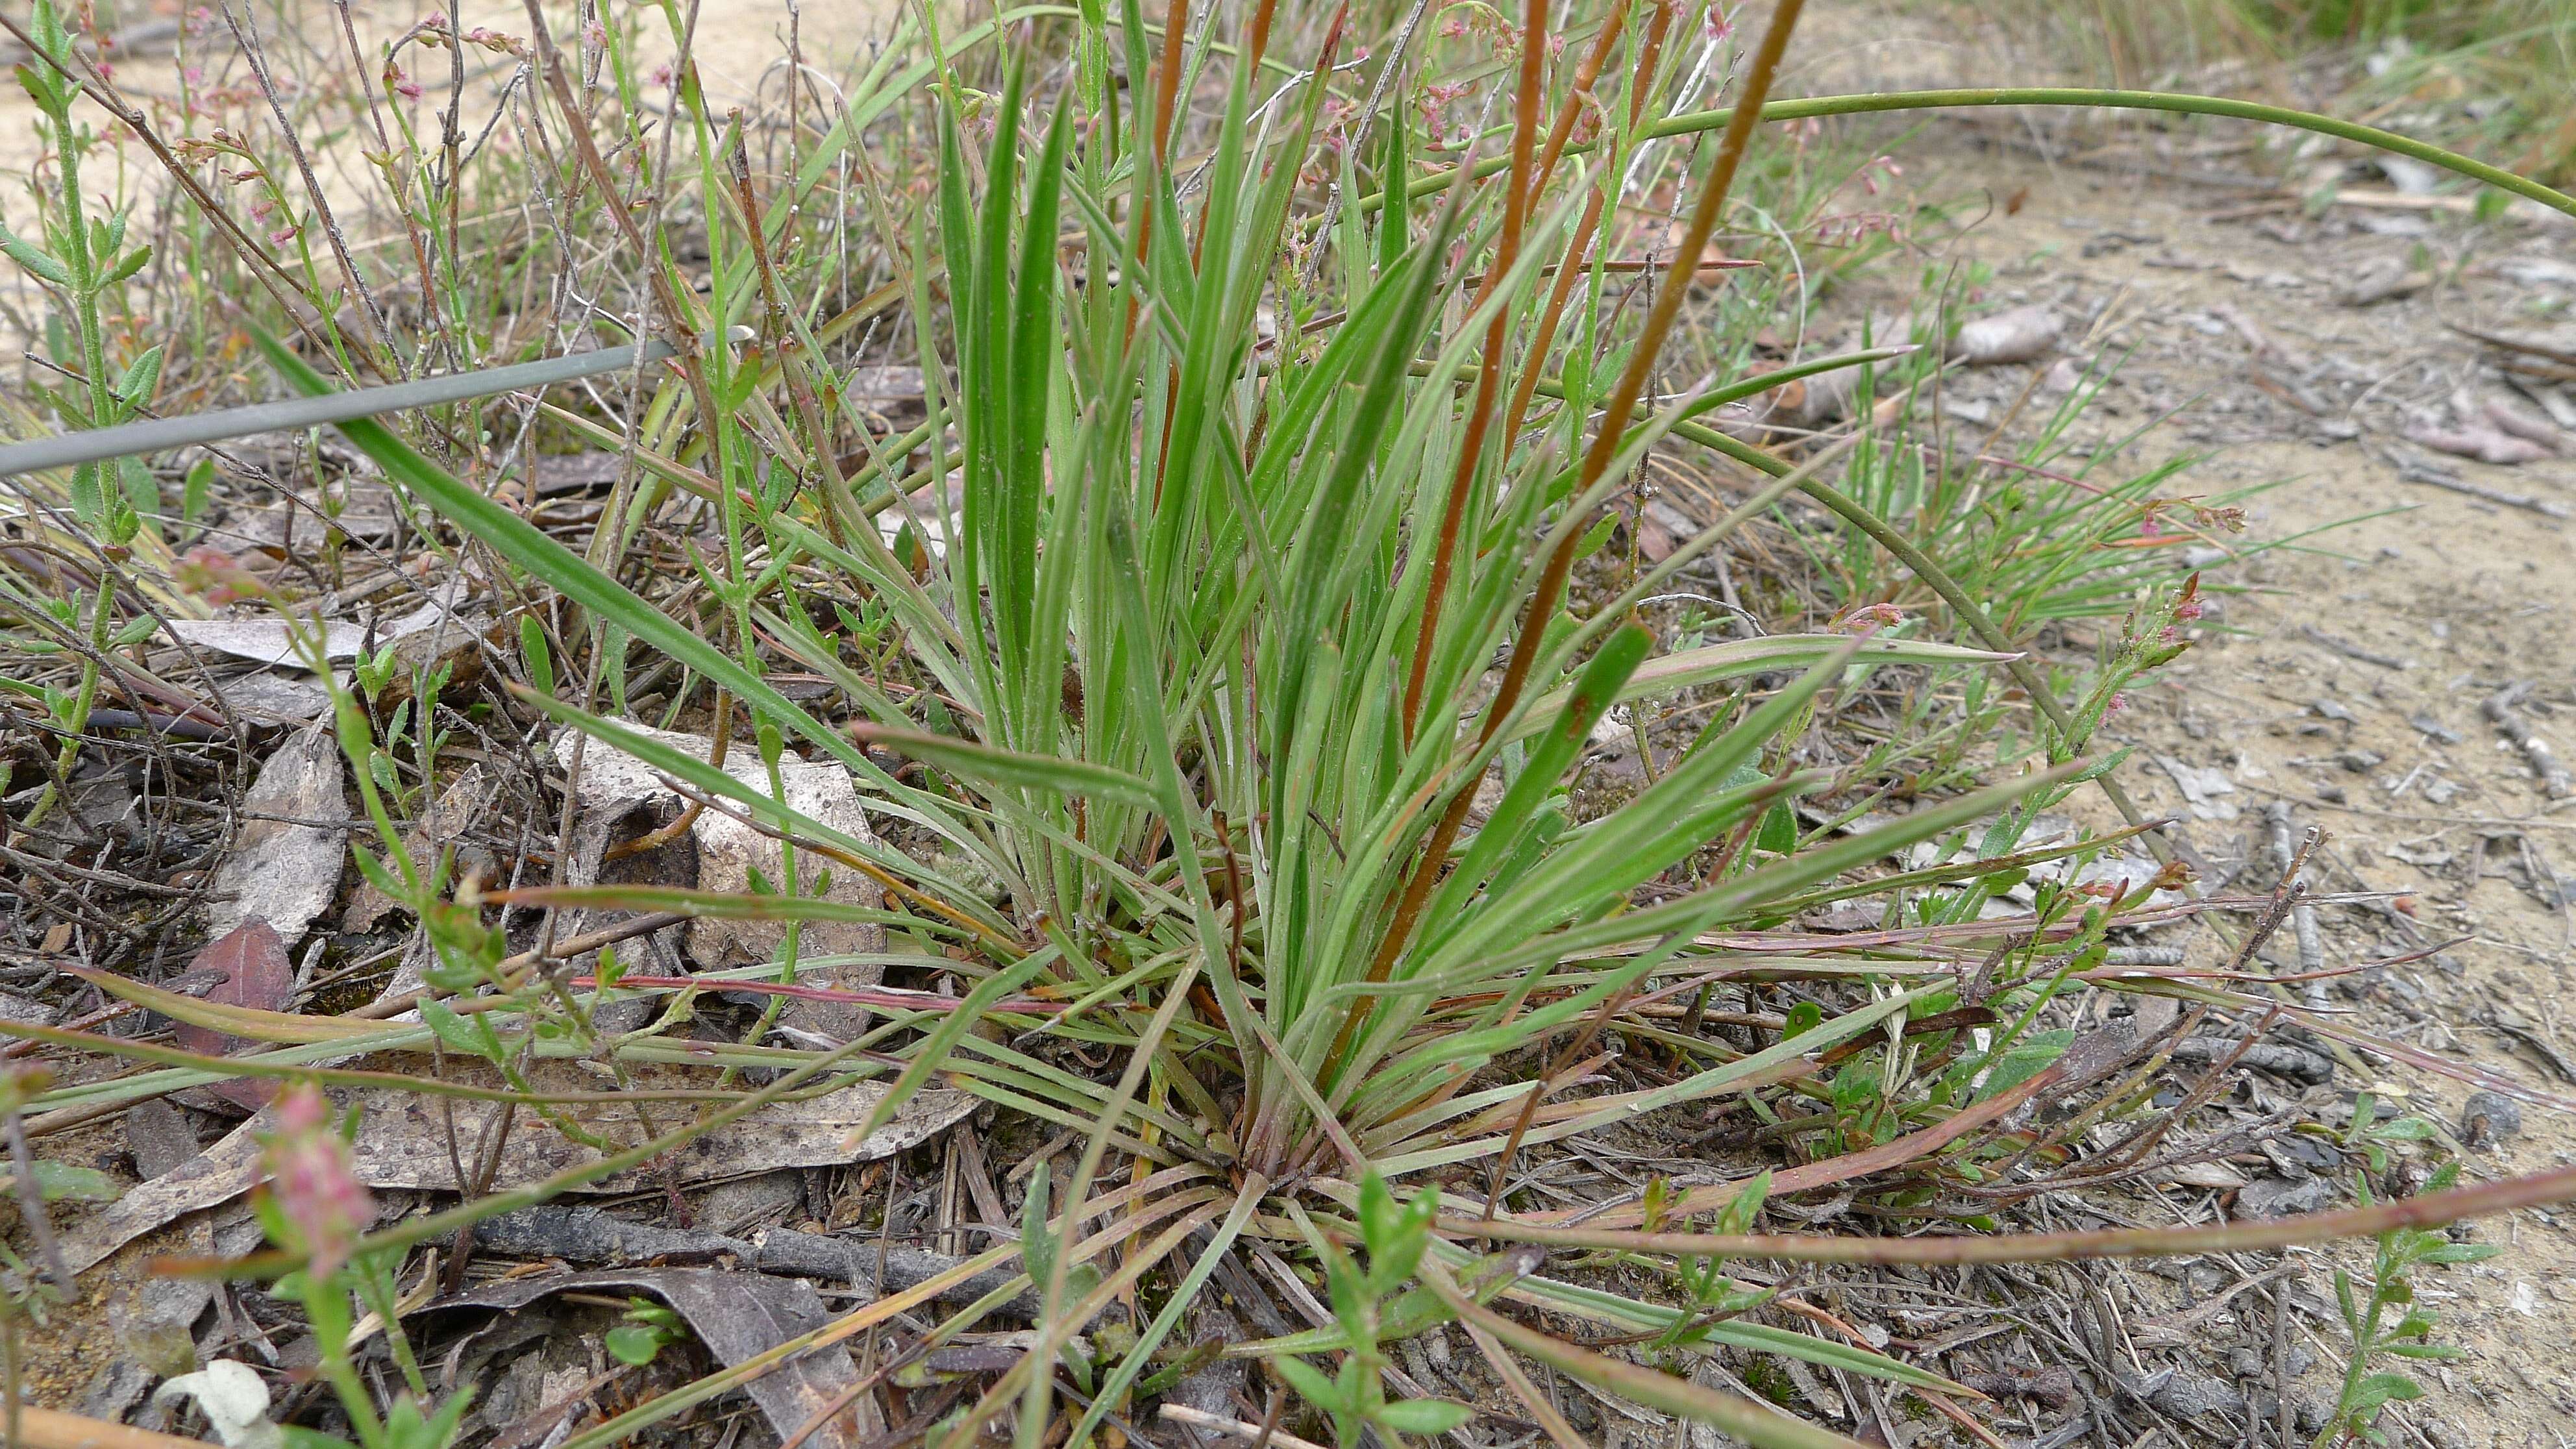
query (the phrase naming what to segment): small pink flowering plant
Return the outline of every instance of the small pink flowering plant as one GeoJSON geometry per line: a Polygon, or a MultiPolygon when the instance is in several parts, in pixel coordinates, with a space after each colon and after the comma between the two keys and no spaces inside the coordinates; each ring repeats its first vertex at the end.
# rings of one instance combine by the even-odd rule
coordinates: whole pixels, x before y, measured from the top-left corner
{"type": "MultiPolygon", "coordinates": [[[[356,1174],[346,1131],[329,1098],[309,1082],[289,1088],[271,1108],[275,1129],[265,1137],[263,1164],[270,1178],[254,1195],[254,1208],[273,1246],[303,1259],[303,1265],[279,1279],[274,1291],[304,1305],[319,1353],[315,1373],[333,1388],[361,1449],[449,1449],[458,1435],[471,1393],[455,1393],[433,1411],[423,1409],[431,1392],[401,1327],[396,1277],[400,1252],[364,1252],[361,1239],[375,1217],[376,1201],[356,1174]],[[381,1320],[388,1349],[407,1386],[381,1412],[350,1351],[357,1303],[381,1320]]],[[[347,1441],[302,1428],[288,1430],[290,1449],[347,1449],[347,1441]]]]}

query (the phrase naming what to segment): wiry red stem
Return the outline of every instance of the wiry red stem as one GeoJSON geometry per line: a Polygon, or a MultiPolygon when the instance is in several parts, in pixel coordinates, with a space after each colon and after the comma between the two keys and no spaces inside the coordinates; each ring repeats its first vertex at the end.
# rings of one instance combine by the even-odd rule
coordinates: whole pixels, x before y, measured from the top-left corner
{"type": "MultiPolygon", "coordinates": [[[[1487,326],[1483,355],[1468,421],[1444,507],[1401,710],[1402,738],[1408,749],[1414,741],[1437,630],[1454,565],[1466,507],[1491,421],[1507,339],[1507,309],[1498,309],[1487,326]]],[[[1485,304],[1517,260],[1530,201],[1545,45],[1547,0],[1526,0],[1521,39],[1511,167],[1499,243],[1471,308],[1485,304]]],[[[1404,178],[1394,177],[1389,185],[1402,185],[1404,178]]]]}
{"type": "MultiPolygon", "coordinates": [[[[1720,152],[1630,358],[1603,413],[1604,420],[1582,462],[1572,496],[1581,498],[1599,481],[1616,455],[1664,340],[1676,320],[1698,259],[1715,227],[1804,0],[1782,0],[1773,15],[1721,143],[1720,152]]],[[[1520,698],[1546,634],[1546,625],[1563,593],[1582,530],[1568,529],[1547,560],[1498,690],[1486,713],[1479,742],[1489,740],[1520,698]]],[[[1372,985],[1384,982],[1409,939],[1472,803],[1472,792],[1462,781],[1415,863],[1399,903],[1364,979],[1372,985]]],[[[1364,994],[1351,1003],[1332,1056],[1341,1058],[1373,1002],[1364,994]]]]}

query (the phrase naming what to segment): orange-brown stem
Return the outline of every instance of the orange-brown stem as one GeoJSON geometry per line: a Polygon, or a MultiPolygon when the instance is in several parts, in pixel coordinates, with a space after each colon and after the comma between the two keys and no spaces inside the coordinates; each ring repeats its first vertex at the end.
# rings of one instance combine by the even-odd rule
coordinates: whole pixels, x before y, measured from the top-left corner
{"type": "MultiPolygon", "coordinates": [[[[1155,499],[1159,503],[1168,466],[1174,413],[1177,407],[1180,376],[1176,360],[1168,369],[1165,409],[1155,468],[1155,499]]],[[[1277,0],[1262,0],[1255,14],[1245,60],[1255,78],[1267,45],[1277,0]]],[[[1347,7],[1336,14],[1318,67],[1317,82],[1329,69],[1347,7]]],[[[1207,216],[1202,210],[1193,233],[1191,261],[1194,272],[1202,265],[1207,216]]],[[[1157,132],[1158,146],[1164,142],[1164,133],[1157,132]]]]}
{"type": "MultiPolygon", "coordinates": [[[[1156,68],[1154,124],[1151,149],[1159,169],[1167,163],[1170,130],[1176,101],[1184,37],[1189,17],[1189,0],[1170,0],[1165,22],[1164,46],[1156,68]]],[[[1140,269],[1150,253],[1154,210],[1151,197],[1141,183],[1132,201],[1142,209],[1138,219],[1137,257],[1140,269]]],[[[1131,293],[1126,323],[1127,339],[1132,341],[1138,315],[1138,304],[1131,293]]]]}
{"type": "MultiPolygon", "coordinates": [[[[1468,420],[1444,508],[1401,710],[1402,740],[1409,749],[1415,738],[1433,647],[1455,561],[1458,537],[1491,420],[1508,335],[1507,309],[1498,309],[1487,327],[1481,366],[1468,420]]],[[[1470,308],[1484,305],[1517,260],[1531,192],[1546,35],[1547,0],[1525,0],[1510,175],[1498,249],[1470,308]]]]}
{"type": "MultiPolygon", "coordinates": [[[[1543,194],[1600,74],[1624,30],[1626,10],[1620,7],[1612,9],[1592,48],[1579,63],[1564,103],[1540,152],[1532,191],[1543,194]]],[[[1641,55],[1631,99],[1632,125],[1651,82],[1660,38],[1671,14],[1670,0],[1659,0],[1651,26],[1649,46],[1641,55]]]]}
{"type": "MultiPolygon", "coordinates": [[[[1603,186],[1595,189],[1560,264],[1528,353],[1529,361],[1516,382],[1513,396],[1504,413],[1503,445],[1507,450],[1519,435],[1573,288],[1584,269],[1583,262],[1602,219],[1611,193],[1607,177],[1603,186]]],[[[1636,81],[1630,94],[1629,123],[1632,130],[1641,122],[1653,76],[1674,9],[1668,2],[1656,7],[1640,52],[1636,81]]],[[[1578,107],[1570,102],[1551,137],[1541,170],[1541,187],[1545,185],[1578,107]]],[[[1598,46],[1584,66],[1597,70],[1603,48],[1598,46]]],[[[1588,79],[1579,73],[1574,95],[1578,98],[1588,89],[1588,79]]]]}
{"type": "MultiPolygon", "coordinates": [[[[1804,0],[1780,0],[1721,142],[1720,152],[1631,355],[1606,406],[1603,426],[1597,431],[1578,472],[1572,496],[1580,498],[1602,479],[1620,448],[1628,422],[1643,394],[1662,345],[1688,295],[1689,283],[1721,213],[1804,0]]],[[[1568,528],[1550,555],[1485,724],[1488,736],[1517,701],[1544,641],[1547,622],[1562,594],[1582,531],[1568,528]]]]}
{"type": "MultiPolygon", "coordinates": [[[[1580,499],[1606,474],[1644,389],[1663,341],[1677,317],[1698,259],[1714,228],[1805,0],[1782,0],[1773,15],[1721,143],[1720,152],[1657,297],[1603,415],[1606,420],[1584,457],[1572,495],[1580,499]]],[[[1546,562],[1498,690],[1485,715],[1479,743],[1487,742],[1518,702],[1544,641],[1547,623],[1562,596],[1582,530],[1569,528],[1546,562]]],[[[1472,791],[1461,781],[1410,875],[1393,918],[1364,979],[1369,985],[1384,982],[1408,941],[1472,803],[1472,791]]],[[[1372,1005],[1364,995],[1350,1005],[1333,1054],[1341,1057],[1372,1005]]]]}

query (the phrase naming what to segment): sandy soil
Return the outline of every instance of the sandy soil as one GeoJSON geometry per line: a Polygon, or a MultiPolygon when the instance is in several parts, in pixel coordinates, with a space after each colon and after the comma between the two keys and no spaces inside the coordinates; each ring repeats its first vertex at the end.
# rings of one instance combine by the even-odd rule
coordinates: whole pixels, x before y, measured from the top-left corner
{"type": "MultiPolygon", "coordinates": [[[[779,97],[790,36],[824,86],[861,71],[892,32],[901,7],[889,0],[799,6],[791,0],[701,0],[692,48],[711,102],[750,107],[765,88],[772,102],[779,97]]],[[[129,101],[144,108],[168,140],[185,133],[177,113],[183,68],[198,71],[193,89],[253,83],[217,5],[201,7],[176,0],[127,0],[98,8],[104,33],[132,38],[108,49],[112,80],[129,101]]],[[[338,10],[322,0],[267,0],[232,8],[247,30],[262,43],[274,72],[285,77],[343,76],[352,68],[338,10]]],[[[518,38],[530,34],[526,8],[509,0],[472,0],[442,5],[430,0],[406,0],[392,5],[351,6],[349,19],[372,76],[386,45],[437,11],[452,15],[460,33],[484,27],[518,38]]],[[[16,225],[32,213],[23,181],[41,153],[37,109],[13,81],[0,92],[0,217],[16,225]]],[[[93,197],[149,200],[168,184],[149,151],[109,130],[109,148],[84,178],[93,197]]],[[[469,48],[462,123],[470,135],[488,124],[516,67],[508,58],[469,48]]],[[[658,10],[642,10],[638,65],[648,75],[676,52],[658,10]]],[[[446,94],[444,73],[418,77],[429,85],[424,98],[410,102],[415,129],[434,137],[446,94]]],[[[559,43],[570,44],[580,28],[570,5],[547,5],[548,25],[559,43]]],[[[324,176],[336,210],[358,193],[357,177],[324,176]]],[[[0,34],[0,60],[12,66],[25,57],[12,39],[0,34]]],[[[415,71],[438,53],[413,51],[407,65],[415,71]]],[[[274,127],[264,110],[253,124],[274,127]]]]}
{"type": "MultiPolygon", "coordinates": [[[[2461,937],[2436,958],[2336,981],[2325,999],[2361,1027],[2567,1098],[2568,1063],[2554,1055],[2576,942],[2576,801],[2554,801],[2479,706],[2510,682],[2531,681],[2528,722],[2565,748],[2576,743],[2576,648],[2568,629],[2576,556],[2562,520],[2408,480],[2400,465],[2560,506],[2576,505],[2576,463],[2563,456],[2506,469],[2429,452],[2397,437],[2408,418],[2467,394],[2511,399],[2462,329],[2530,333],[2576,296],[2515,281],[2517,262],[2576,259],[2568,231],[2470,230],[2409,215],[2337,210],[2312,221],[2293,209],[2219,222],[2242,198],[2121,169],[2053,164],[2031,153],[2024,131],[1940,125],[1905,154],[1927,196],[1983,189],[1999,206],[1945,251],[1993,266],[1992,299],[2055,302],[2082,343],[2062,356],[2128,358],[2083,430],[2103,439],[2171,410],[2177,417],[2140,446],[2141,464],[2177,451],[2206,455],[2181,485],[2196,494],[2278,482],[2250,504],[2247,541],[2324,534],[2210,576],[2222,593],[2201,642],[2116,724],[2138,755],[2127,776],[2143,807],[2172,814],[2208,863],[2242,889],[2271,887],[2269,806],[2288,804],[2294,830],[2326,830],[2316,890],[2378,892],[2389,906],[2322,909],[2326,964],[2347,967],[2461,937]],[[2453,280],[2398,301],[2358,308],[2335,300],[2347,279],[2369,263],[2414,266],[2426,254],[2466,264],[2453,280]],[[2165,763],[2218,772],[2229,788],[2194,807],[2165,763]]],[[[2562,1214],[2531,1212],[2475,1229],[2506,1252],[2483,1265],[2423,1271],[2424,1297],[2466,1359],[2431,1373],[2413,1424],[2433,1444],[2558,1444],[2576,1425],[2576,1240],[2562,1214]]],[[[2576,1163],[2576,1116],[2526,1106],[2519,1135],[2469,1150],[2473,1175],[2506,1175],[2576,1163]]],[[[2458,1132],[2467,1086],[2419,1069],[2373,1061],[2384,1092],[2458,1132]]],[[[2024,367],[1974,375],[1954,396],[2000,415],[2029,379],[2024,367]]],[[[2175,1194],[2179,1217],[2207,1210],[2175,1194]]],[[[2336,1330],[2316,1323],[2328,1360],[2336,1330]]]]}

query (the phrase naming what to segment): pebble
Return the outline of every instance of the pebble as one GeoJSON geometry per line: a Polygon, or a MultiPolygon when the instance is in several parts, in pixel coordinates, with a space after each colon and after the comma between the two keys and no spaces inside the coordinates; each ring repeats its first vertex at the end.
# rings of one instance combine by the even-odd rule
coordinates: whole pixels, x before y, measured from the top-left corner
{"type": "Polygon", "coordinates": [[[2272,1177],[2258,1179],[2240,1192],[2236,1201],[2235,1216],[2239,1218],[2273,1218],[2323,1210],[2333,1202],[2337,1188],[2330,1179],[2312,1176],[2295,1180],[2272,1177]]]}
{"type": "Polygon", "coordinates": [[[2478,1147],[2510,1141],[2522,1131],[2520,1105],[2511,1098],[2490,1090],[2480,1090],[2470,1095],[2463,1107],[2460,1136],[2465,1145],[2478,1147]]]}
{"type": "Polygon", "coordinates": [[[2179,1418],[2194,1419],[2206,1414],[2239,1415],[2245,1407],[2244,1395],[2231,1385],[2188,1361],[2162,1373],[2143,1376],[2122,1375],[2122,1384],[2133,1396],[2163,1412],[2179,1418]]]}

